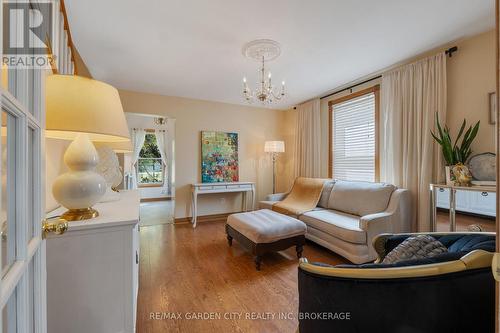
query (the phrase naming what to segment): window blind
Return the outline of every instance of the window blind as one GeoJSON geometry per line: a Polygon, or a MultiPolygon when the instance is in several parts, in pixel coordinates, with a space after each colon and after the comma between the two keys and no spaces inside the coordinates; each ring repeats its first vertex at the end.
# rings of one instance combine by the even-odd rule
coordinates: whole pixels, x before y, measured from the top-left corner
{"type": "Polygon", "coordinates": [[[333,105],[332,128],[332,138],[333,142],[332,147],[332,174],[334,178],[348,180],[375,181],[375,94],[372,92],[367,94],[333,105]]]}

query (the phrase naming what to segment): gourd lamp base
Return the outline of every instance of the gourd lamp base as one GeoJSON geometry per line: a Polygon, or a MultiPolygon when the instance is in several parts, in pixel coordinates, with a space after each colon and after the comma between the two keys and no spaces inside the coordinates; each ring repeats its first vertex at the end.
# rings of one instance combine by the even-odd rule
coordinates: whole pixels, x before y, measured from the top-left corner
{"type": "Polygon", "coordinates": [[[63,206],[69,210],[61,216],[68,221],[79,221],[93,218],[98,216],[97,211],[91,207],[100,201],[106,190],[106,184],[105,180],[102,176],[95,172],[95,168],[98,162],[98,154],[87,134],[80,133],[69,146],[64,155],[64,162],[68,166],[69,170],[65,173],[57,177],[53,184],[52,190],[54,198],[63,206]]]}

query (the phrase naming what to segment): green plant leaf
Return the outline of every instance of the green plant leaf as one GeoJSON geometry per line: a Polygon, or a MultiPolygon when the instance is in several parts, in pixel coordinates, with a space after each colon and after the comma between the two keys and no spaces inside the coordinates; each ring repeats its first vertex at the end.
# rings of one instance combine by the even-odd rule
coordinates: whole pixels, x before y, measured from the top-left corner
{"type": "Polygon", "coordinates": [[[456,146],[458,141],[463,133],[464,130],[466,125],[466,120],[464,119],[461,127],[458,134],[454,144],[454,148],[456,146]]]}
{"type": "Polygon", "coordinates": [[[436,137],[436,136],[431,130],[431,134],[434,139],[435,139],[441,146],[443,141],[436,137]]]}

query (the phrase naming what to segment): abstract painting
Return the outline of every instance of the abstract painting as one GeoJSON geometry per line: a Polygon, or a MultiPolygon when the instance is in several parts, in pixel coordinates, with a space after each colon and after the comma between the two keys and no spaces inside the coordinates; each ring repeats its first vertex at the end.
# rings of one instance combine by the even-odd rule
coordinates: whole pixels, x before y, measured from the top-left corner
{"type": "Polygon", "coordinates": [[[238,167],[238,133],[231,133],[211,131],[201,131],[201,138],[202,164],[201,166],[202,177],[202,183],[229,182],[236,182],[239,180],[238,167]]]}

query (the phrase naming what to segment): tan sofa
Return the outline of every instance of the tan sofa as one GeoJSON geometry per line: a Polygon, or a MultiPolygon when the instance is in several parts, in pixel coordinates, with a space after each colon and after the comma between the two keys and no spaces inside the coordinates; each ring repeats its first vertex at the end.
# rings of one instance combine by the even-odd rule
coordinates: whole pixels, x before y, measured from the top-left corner
{"type": "MultiPolygon", "coordinates": [[[[376,259],[377,254],[372,245],[372,240],[378,235],[384,233],[401,233],[410,231],[410,194],[408,190],[398,189],[393,185],[382,183],[368,183],[370,182],[332,180],[325,184],[320,200],[316,208],[297,217],[301,221],[305,222],[307,226],[306,238],[319,244],[341,255],[354,263],[366,263],[376,259]]],[[[266,201],[260,201],[260,209],[271,209],[275,203],[286,198],[287,193],[280,193],[267,196],[266,201]]]]}

